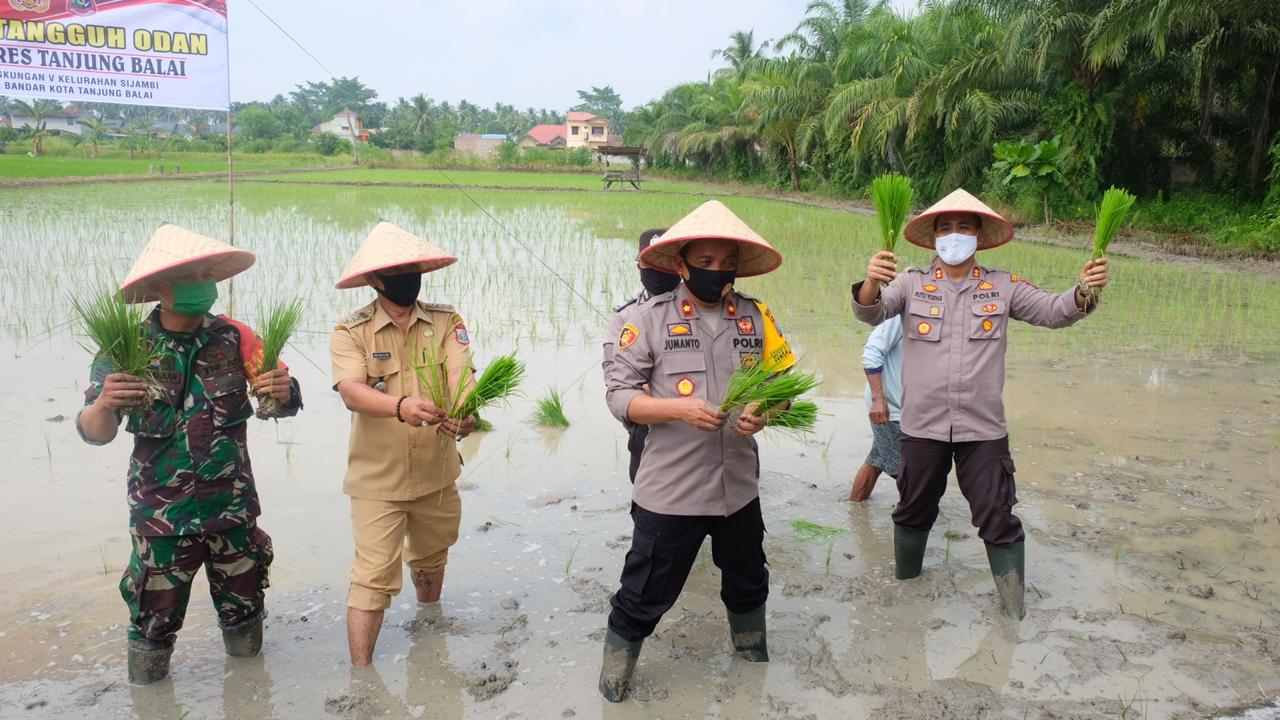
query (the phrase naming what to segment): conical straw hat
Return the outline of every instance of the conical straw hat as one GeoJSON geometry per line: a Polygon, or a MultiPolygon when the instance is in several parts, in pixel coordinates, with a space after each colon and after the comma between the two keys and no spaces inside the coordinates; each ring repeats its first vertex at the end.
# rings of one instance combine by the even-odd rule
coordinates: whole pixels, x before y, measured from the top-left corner
{"type": "Polygon", "coordinates": [[[127,303],[158,301],[157,286],[174,282],[213,281],[218,282],[243,272],[255,263],[254,254],[172,224],[163,224],[153,235],[138,257],[120,288],[127,303]]]}
{"type": "Polygon", "coordinates": [[[676,259],[685,245],[692,241],[700,239],[721,239],[735,241],[739,246],[737,277],[746,277],[762,275],[774,270],[782,264],[782,255],[718,200],[709,200],[676,223],[641,253],[640,260],[655,268],[672,273],[676,272],[676,259]]]}
{"type": "Polygon", "coordinates": [[[398,274],[410,272],[426,273],[446,267],[456,262],[457,258],[450,255],[442,249],[421,239],[390,222],[381,221],[373,229],[344,269],[341,279],[336,284],[337,289],[348,289],[369,285],[365,275],[375,272],[398,274]]]}
{"type": "Polygon", "coordinates": [[[907,224],[903,232],[904,237],[912,244],[929,249],[934,249],[934,218],[940,214],[957,212],[972,213],[982,217],[982,226],[978,232],[978,249],[983,250],[993,248],[1010,242],[1014,236],[1014,228],[1009,222],[980,200],[961,188],[956,190],[923,212],[907,224]]]}

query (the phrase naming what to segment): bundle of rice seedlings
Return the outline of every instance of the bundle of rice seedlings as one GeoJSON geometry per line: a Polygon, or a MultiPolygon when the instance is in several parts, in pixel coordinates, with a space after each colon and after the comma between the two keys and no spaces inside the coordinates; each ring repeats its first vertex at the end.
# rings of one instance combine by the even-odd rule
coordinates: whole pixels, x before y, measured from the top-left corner
{"type": "Polygon", "coordinates": [[[812,432],[816,427],[818,412],[816,403],[806,400],[799,400],[794,402],[787,408],[776,413],[768,422],[768,427],[781,429],[799,435],[812,432]]]}
{"type": "Polygon", "coordinates": [[[539,400],[533,416],[534,424],[540,427],[563,429],[569,427],[570,423],[564,413],[561,394],[553,387],[548,389],[547,395],[539,400]]]}
{"type": "Polygon", "coordinates": [[[847,529],[823,525],[802,519],[791,520],[793,533],[799,542],[808,542],[827,541],[845,533],[847,529]]]}
{"type": "Polygon", "coordinates": [[[491,406],[516,394],[517,389],[525,374],[526,368],[513,352],[494,359],[462,395],[457,401],[449,414],[453,417],[464,418],[477,414],[479,410],[491,406]]]}
{"type": "Polygon", "coordinates": [[[147,332],[146,324],[147,310],[143,305],[131,305],[125,302],[122,294],[116,291],[99,291],[84,301],[72,296],[71,303],[80,320],[82,329],[96,348],[86,348],[105,359],[113,373],[123,373],[136,377],[149,386],[142,404],[147,407],[164,393],[151,372],[151,366],[156,357],[155,345],[147,332]]]}
{"type": "MultiPolygon", "coordinates": [[[[258,328],[263,344],[260,357],[256,368],[249,368],[255,377],[279,367],[281,354],[285,346],[301,324],[304,312],[304,303],[300,297],[286,302],[278,302],[270,307],[259,309],[258,328]]],[[[280,417],[280,403],[276,398],[269,396],[262,396],[259,400],[256,416],[261,419],[275,419],[280,417]]]]}
{"type": "Polygon", "coordinates": [[[875,178],[870,184],[870,190],[877,217],[882,243],[882,249],[891,253],[895,251],[896,243],[900,236],[914,196],[914,191],[909,179],[901,175],[890,173],[875,178]]]}
{"type": "Polygon", "coordinates": [[[758,362],[755,366],[740,366],[729,378],[725,396],[719,405],[720,411],[727,412],[733,409],[755,405],[755,415],[762,415],[779,409],[817,387],[819,382],[814,374],[792,369],[781,373],[775,373],[758,362]]]}
{"type": "MultiPolygon", "coordinates": [[[[1099,209],[1095,226],[1094,249],[1092,259],[1097,260],[1103,258],[1111,242],[1124,222],[1136,199],[1133,195],[1122,189],[1113,186],[1105,192],[1099,209]]],[[[1084,293],[1090,304],[1096,303],[1101,293],[1101,288],[1087,287],[1084,293]]]]}
{"type": "Polygon", "coordinates": [[[517,359],[514,352],[494,359],[476,379],[474,383],[462,383],[450,391],[446,370],[436,357],[435,348],[424,349],[424,362],[413,364],[421,387],[433,403],[453,418],[466,418],[476,414],[479,424],[478,411],[514,396],[526,372],[525,364],[517,359]]]}

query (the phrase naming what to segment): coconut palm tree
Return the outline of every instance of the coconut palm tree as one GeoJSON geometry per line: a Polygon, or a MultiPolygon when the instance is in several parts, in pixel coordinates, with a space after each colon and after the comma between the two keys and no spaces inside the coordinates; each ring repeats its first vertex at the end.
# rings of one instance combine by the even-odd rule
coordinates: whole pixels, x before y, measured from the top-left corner
{"type": "Polygon", "coordinates": [[[754,61],[763,57],[769,46],[769,42],[765,41],[756,46],[753,29],[745,32],[736,31],[730,35],[730,44],[724,48],[716,49],[711,52],[711,59],[722,58],[729,63],[729,67],[716,71],[717,77],[728,76],[739,79],[743,78],[750,64],[754,61]]]}

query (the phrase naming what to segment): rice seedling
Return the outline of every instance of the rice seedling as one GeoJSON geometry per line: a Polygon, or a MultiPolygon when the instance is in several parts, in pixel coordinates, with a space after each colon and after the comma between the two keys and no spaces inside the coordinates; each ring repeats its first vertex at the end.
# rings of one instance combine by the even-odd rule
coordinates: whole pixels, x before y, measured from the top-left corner
{"type": "Polygon", "coordinates": [[[818,524],[804,519],[797,519],[790,522],[794,535],[799,542],[808,542],[827,541],[846,533],[847,529],[818,524]]]}
{"type": "Polygon", "coordinates": [[[111,573],[108,557],[108,545],[105,543],[99,545],[100,560],[102,572],[105,576],[111,573]]]}
{"type": "MultiPolygon", "coordinates": [[[[1113,186],[1104,193],[1095,224],[1094,246],[1092,259],[1097,260],[1103,258],[1111,242],[1124,222],[1136,199],[1133,195],[1124,190],[1113,186]]],[[[1090,287],[1084,292],[1091,303],[1097,302],[1102,288],[1090,287]]]]}
{"type": "Polygon", "coordinates": [[[414,367],[421,386],[426,392],[428,397],[451,418],[465,418],[478,415],[479,411],[514,396],[526,372],[525,364],[517,359],[514,352],[494,359],[472,383],[460,383],[451,390],[444,366],[438,360],[433,346],[423,350],[424,361],[420,363],[415,362],[414,367]]]}
{"type": "Polygon", "coordinates": [[[540,427],[563,429],[569,427],[569,421],[564,413],[561,394],[553,387],[548,389],[547,394],[538,401],[533,417],[534,424],[540,427]]]}
{"type": "MultiPolygon", "coordinates": [[[[816,388],[820,384],[814,374],[793,369],[777,374],[761,363],[750,366],[739,366],[728,380],[725,396],[719,405],[720,411],[727,412],[736,408],[754,407],[754,413],[758,415],[770,413],[796,400],[799,396],[816,388]]],[[[816,406],[814,406],[814,418],[816,421],[816,406]]]]}
{"type": "Polygon", "coordinates": [[[119,292],[99,291],[82,300],[73,296],[70,300],[73,309],[80,320],[82,329],[96,347],[96,355],[104,360],[112,372],[135,376],[150,387],[143,406],[146,406],[160,396],[161,390],[150,369],[156,355],[155,346],[147,331],[145,307],[127,304],[119,292]]]}
{"type": "Polygon", "coordinates": [[[564,575],[566,580],[570,578],[572,565],[573,562],[581,543],[581,537],[575,543],[569,554],[565,564],[564,575]]]}
{"type": "Polygon", "coordinates": [[[914,194],[912,184],[908,178],[894,173],[889,173],[875,178],[870,184],[870,192],[875,210],[881,242],[881,249],[893,253],[903,228],[914,194]]]}
{"type": "Polygon", "coordinates": [[[815,402],[807,400],[799,400],[791,403],[789,407],[779,411],[768,420],[768,427],[780,429],[798,435],[803,435],[813,432],[817,425],[818,408],[815,402]]]}
{"type": "MultiPolygon", "coordinates": [[[[285,346],[301,324],[305,307],[301,298],[295,298],[291,300],[278,302],[266,308],[259,307],[258,328],[262,341],[260,355],[249,369],[251,375],[256,376],[280,367],[280,356],[285,346]]],[[[255,415],[261,419],[277,419],[281,416],[279,400],[270,396],[261,396],[255,415]]]]}

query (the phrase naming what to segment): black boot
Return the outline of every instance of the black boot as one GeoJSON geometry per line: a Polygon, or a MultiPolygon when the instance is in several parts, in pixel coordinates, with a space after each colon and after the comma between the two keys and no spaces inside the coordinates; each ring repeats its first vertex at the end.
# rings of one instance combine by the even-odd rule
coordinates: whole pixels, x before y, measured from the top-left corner
{"type": "Polygon", "coordinates": [[[1012,619],[1021,620],[1025,615],[1024,602],[1025,580],[1025,547],[1023,541],[1006,546],[986,545],[986,551],[998,594],[1001,600],[1005,613],[1012,619]]]}
{"type": "Polygon", "coordinates": [[[625,699],[630,689],[630,682],[636,665],[643,641],[627,641],[609,628],[605,636],[602,665],[598,686],[603,697],[610,702],[617,703],[625,699]]]}
{"type": "Polygon", "coordinates": [[[894,524],[894,543],[896,567],[895,574],[898,580],[911,579],[920,576],[929,532],[910,529],[894,524]]]}
{"type": "Polygon", "coordinates": [[[767,643],[766,608],[763,604],[754,610],[742,614],[727,612],[733,645],[738,656],[750,662],[769,662],[767,643]]]}
{"type": "Polygon", "coordinates": [[[138,640],[130,639],[128,643],[128,657],[127,661],[128,679],[131,684],[138,685],[147,685],[162,680],[168,676],[172,647],[144,640],[138,640]]]}
{"type": "Polygon", "coordinates": [[[263,619],[264,613],[261,611],[254,616],[233,626],[221,629],[227,655],[235,657],[255,657],[260,653],[263,641],[263,619]]]}

